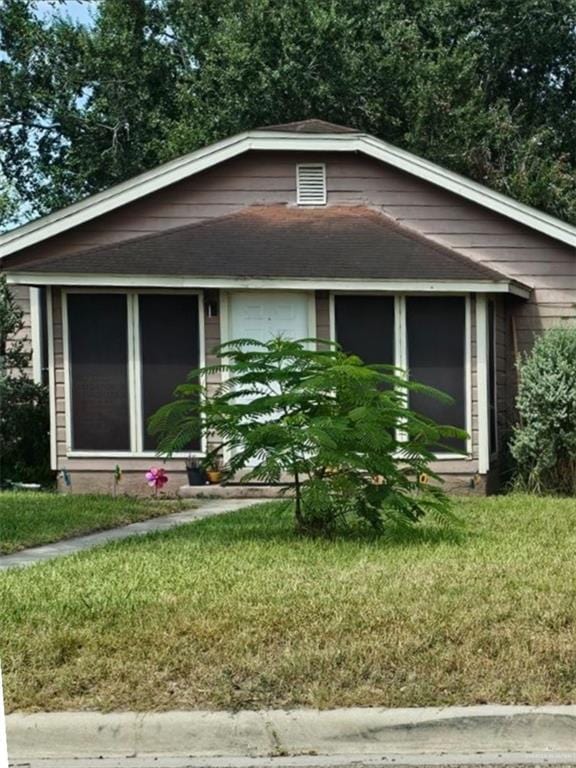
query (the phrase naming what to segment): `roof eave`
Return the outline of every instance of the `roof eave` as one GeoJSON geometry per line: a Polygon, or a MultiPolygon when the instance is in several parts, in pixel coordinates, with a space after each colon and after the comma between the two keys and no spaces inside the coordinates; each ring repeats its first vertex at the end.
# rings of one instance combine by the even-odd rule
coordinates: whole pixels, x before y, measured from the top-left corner
{"type": "Polygon", "coordinates": [[[186,288],[280,288],[288,290],[322,290],[368,292],[373,291],[393,292],[406,291],[445,293],[489,293],[512,294],[527,300],[531,294],[531,288],[514,280],[408,280],[364,279],[253,277],[210,277],[158,275],[87,274],[14,271],[6,270],[7,283],[18,285],[41,285],[70,287],[77,286],[111,287],[186,288]]]}

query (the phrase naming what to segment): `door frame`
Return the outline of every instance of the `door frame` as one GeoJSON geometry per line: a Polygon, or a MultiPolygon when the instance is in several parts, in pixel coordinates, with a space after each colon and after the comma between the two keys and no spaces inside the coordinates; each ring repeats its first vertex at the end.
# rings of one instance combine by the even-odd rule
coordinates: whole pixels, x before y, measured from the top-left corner
{"type": "MultiPolygon", "coordinates": [[[[276,289],[270,289],[243,289],[221,290],[219,303],[220,307],[220,343],[223,344],[232,340],[230,329],[231,314],[230,309],[230,299],[233,294],[260,294],[280,293],[285,295],[294,293],[306,295],[307,299],[307,314],[308,338],[317,338],[316,291],[276,289]]],[[[231,454],[229,449],[224,449],[222,453],[222,458],[224,465],[228,462],[231,454]]],[[[226,372],[222,371],[221,376],[223,382],[228,378],[226,372]]],[[[226,358],[223,358],[221,362],[226,363],[226,358]]]]}

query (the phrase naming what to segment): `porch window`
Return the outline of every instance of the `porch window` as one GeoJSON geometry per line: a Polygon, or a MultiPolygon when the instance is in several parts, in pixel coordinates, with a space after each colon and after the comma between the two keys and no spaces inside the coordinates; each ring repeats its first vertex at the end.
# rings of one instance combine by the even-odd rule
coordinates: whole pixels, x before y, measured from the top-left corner
{"type": "MultiPolygon", "coordinates": [[[[467,320],[466,298],[462,296],[404,296],[335,294],[334,299],[334,322],[336,339],[345,351],[358,355],[367,363],[393,364],[407,371],[411,378],[447,393],[453,398],[453,403],[446,403],[418,393],[411,393],[409,400],[410,407],[440,423],[458,427],[470,432],[467,422],[467,403],[468,399],[466,366],[467,320]]],[[[465,440],[445,439],[442,446],[435,446],[435,452],[440,455],[461,454],[466,452],[465,440]]]]}
{"type": "MultiPolygon", "coordinates": [[[[406,324],[408,369],[410,378],[446,393],[453,398],[453,403],[447,403],[427,395],[414,392],[410,393],[409,402],[411,408],[441,424],[466,429],[465,335],[466,319],[464,297],[425,297],[419,296],[406,298],[406,324]]],[[[437,452],[453,451],[465,452],[465,441],[453,438],[445,438],[442,447],[436,447],[437,452]]]]}
{"type": "Polygon", "coordinates": [[[67,310],[69,330],[69,362],[71,370],[70,395],[71,401],[72,443],[75,450],[130,450],[129,388],[128,383],[128,353],[127,296],[120,294],[70,294],[67,301],[67,310]]]}
{"type": "MultiPolygon", "coordinates": [[[[67,320],[67,352],[69,445],[72,451],[111,454],[119,453],[152,454],[156,451],[156,439],[148,434],[147,423],[150,416],[162,405],[171,401],[175,387],[185,382],[190,371],[200,365],[200,330],[199,297],[194,294],[155,294],[131,292],[115,293],[65,293],[65,316],[67,320]]],[[[189,450],[200,450],[199,440],[189,446],[189,450]]]]}
{"type": "MultiPolygon", "coordinates": [[[[163,405],[172,400],[175,388],[185,382],[190,371],[198,366],[199,358],[198,297],[194,295],[159,295],[143,294],[138,297],[141,360],[142,416],[142,440],[144,449],[152,451],[156,449],[156,438],[148,434],[147,427],[148,419],[163,405]]],[[[199,440],[189,449],[199,449],[199,440]]]]}

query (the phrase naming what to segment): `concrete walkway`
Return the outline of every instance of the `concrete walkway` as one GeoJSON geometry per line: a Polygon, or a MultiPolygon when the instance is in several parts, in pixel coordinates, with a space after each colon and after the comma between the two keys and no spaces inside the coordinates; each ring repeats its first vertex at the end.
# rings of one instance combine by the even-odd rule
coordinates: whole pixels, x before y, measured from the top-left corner
{"type": "Polygon", "coordinates": [[[0,570],[31,565],[51,559],[80,552],[89,549],[133,536],[168,530],[180,525],[197,521],[205,518],[223,514],[264,502],[266,500],[244,499],[222,499],[208,501],[193,509],[135,523],[120,527],[56,542],[24,550],[8,555],[0,556],[0,570]]]}
{"type": "Polygon", "coordinates": [[[135,768],[146,765],[247,766],[270,765],[270,758],[294,758],[297,764],[314,766],[365,765],[375,758],[398,765],[547,764],[576,765],[576,706],[512,706],[486,705],[469,707],[394,709],[358,708],[323,711],[314,710],[217,712],[185,711],[141,714],[128,712],[107,714],[74,712],[46,714],[12,714],[7,717],[8,751],[15,765],[35,765],[37,760],[56,760],[59,767],[69,764],[65,761],[80,760],[77,766],[90,765],[93,759],[100,765],[130,765],[135,768]]]}

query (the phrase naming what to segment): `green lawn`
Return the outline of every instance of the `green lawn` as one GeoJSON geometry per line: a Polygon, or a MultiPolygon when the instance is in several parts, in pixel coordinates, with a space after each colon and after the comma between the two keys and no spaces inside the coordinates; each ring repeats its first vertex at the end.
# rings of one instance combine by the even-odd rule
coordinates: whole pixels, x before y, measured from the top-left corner
{"type": "Polygon", "coordinates": [[[377,705],[398,706],[492,703],[576,703],[576,501],[510,496],[456,502],[456,508],[467,527],[458,540],[424,525],[418,540],[306,540],[294,536],[285,502],[265,505],[148,537],[119,542],[98,550],[23,571],[0,574],[0,645],[9,709],[151,709],[377,705]]]}
{"type": "Polygon", "coordinates": [[[114,498],[103,495],[69,495],[49,493],[19,492],[0,492],[0,554],[6,554],[25,548],[95,531],[102,530],[174,512],[181,508],[181,502],[123,497],[114,498]]]}

